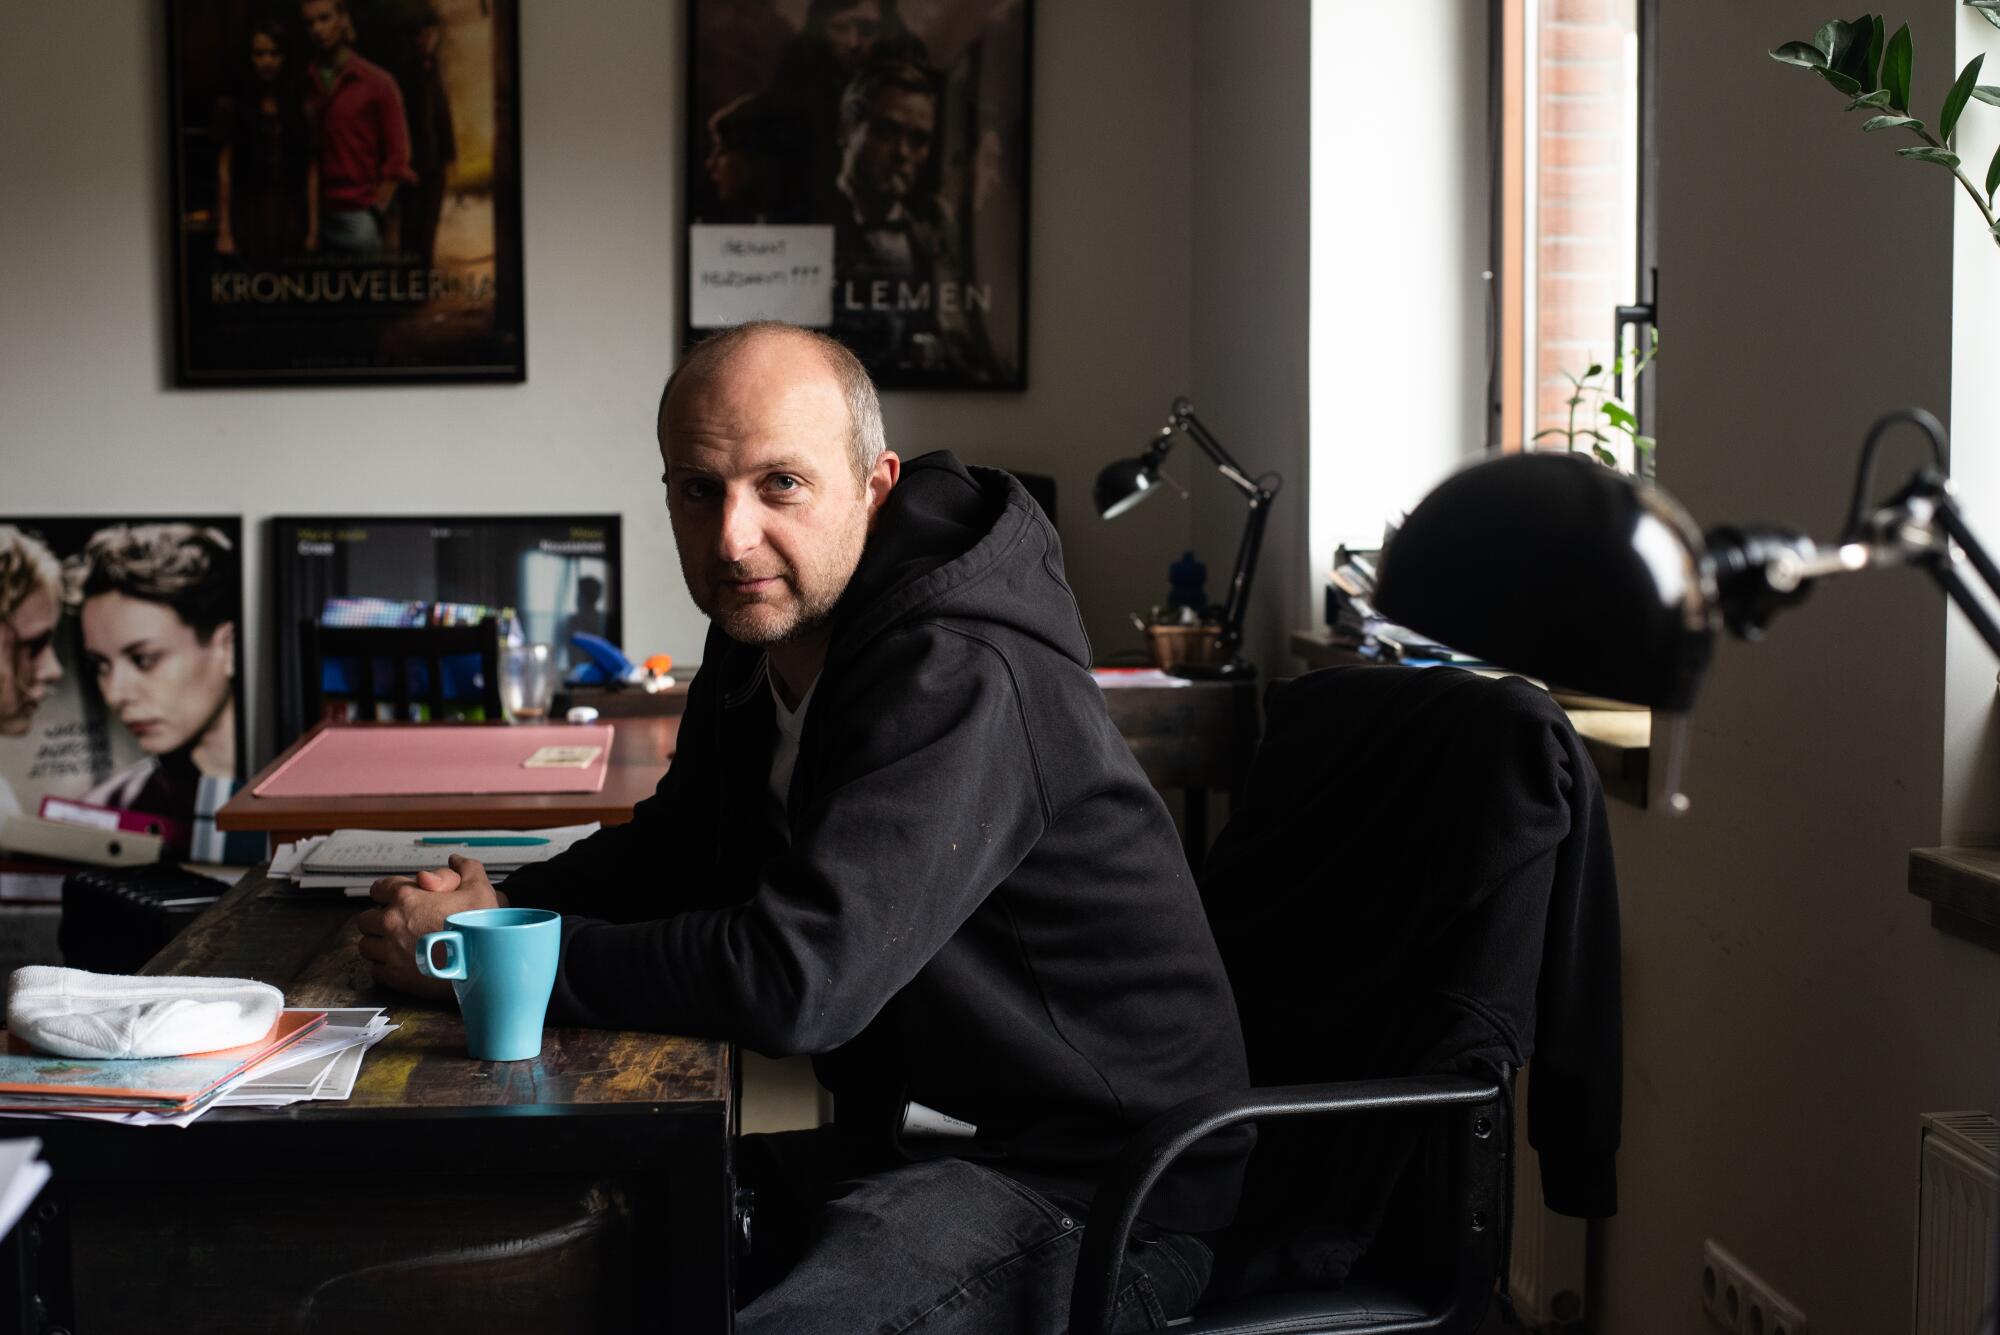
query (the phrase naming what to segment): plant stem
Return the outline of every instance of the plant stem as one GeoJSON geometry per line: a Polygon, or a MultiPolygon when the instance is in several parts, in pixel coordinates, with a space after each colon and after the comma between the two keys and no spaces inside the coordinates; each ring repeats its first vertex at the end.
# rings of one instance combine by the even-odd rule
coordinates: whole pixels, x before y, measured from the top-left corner
{"type": "MultiPolygon", "coordinates": [[[[1996,218],[1977,188],[1958,166],[1950,169],[1979,210],[1996,245],[2000,245],[2000,232],[1995,232],[1996,218]]],[[[1946,151],[1953,151],[1925,130],[1916,130],[1917,135],[1928,145],[1946,151]]]]}

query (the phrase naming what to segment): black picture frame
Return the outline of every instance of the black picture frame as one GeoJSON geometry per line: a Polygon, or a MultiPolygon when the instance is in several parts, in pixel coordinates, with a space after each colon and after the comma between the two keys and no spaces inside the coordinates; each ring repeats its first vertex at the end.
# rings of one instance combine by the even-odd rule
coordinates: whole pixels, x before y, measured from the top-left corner
{"type": "Polygon", "coordinates": [[[1030,171],[1032,160],[1033,0],[943,0],[908,23],[893,0],[688,0],[680,324],[686,345],[743,319],[774,318],[825,329],[853,350],[881,389],[1024,390],[1028,384],[1030,171]],[[882,159],[877,125],[903,150],[900,164],[882,159]],[[858,38],[831,25],[858,17],[874,24],[858,38]],[[922,154],[906,146],[927,120],[930,133],[922,154]]]}
{"type": "MultiPolygon", "coordinates": [[[[455,603],[510,608],[518,614],[526,640],[552,643],[563,660],[566,641],[558,622],[566,611],[525,587],[522,558],[533,551],[602,563],[569,571],[570,576],[599,578],[599,634],[622,645],[624,582],[621,515],[615,514],[531,514],[429,515],[351,514],[272,517],[266,529],[273,606],[269,662],[275,664],[276,742],[282,748],[314,721],[304,716],[298,624],[305,619],[322,620],[328,598],[365,598],[425,604],[455,603]]],[[[576,603],[574,580],[556,595],[576,603]]]]}
{"type": "MultiPolygon", "coordinates": [[[[521,205],[518,0],[432,7],[424,0],[339,0],[354,35],[333,94],[308,95],[316,59],[306,0],[170,0],[167,10],[172,379],[179,388],[412,383],[519,382],[527,377],[521,205]],[[404,113],[408,170],[385,207],[335,207],[368,188],[338,174],[367,150],[367,134],[329,135],[331,124],[380,124],[392,88],[404,113]],[[278,52],[278,76],[266,85],[253,55],[278,52]],[[224,149],[230,162],[230,209],[222,209],[224,149]],[[234,254],[220,253],[226,216],[234,254]]],[[[375,155],[382,173],[399,159],[387,146],[375,155]]],[[[376,129],[376,145],[395,138],[376,129]]]]}

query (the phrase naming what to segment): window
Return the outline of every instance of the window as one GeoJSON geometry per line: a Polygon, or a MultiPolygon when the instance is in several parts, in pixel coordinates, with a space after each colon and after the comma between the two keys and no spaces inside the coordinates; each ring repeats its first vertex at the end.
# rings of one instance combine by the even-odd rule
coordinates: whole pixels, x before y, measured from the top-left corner
{"type": "MultiPolygon", "coordinates": [[[[1646,72],[1656,0],[1496,0],[1499,155],[1495,209],[1498,353],[1490,405],[1489,445],[1513,451],[1546,430],[1602,427],[1604,418],[1590,395],[1571,418],[1572,376],[1582,377],[1593,362],[1607,368],[1600,383],[1609,392],[1615,326],[1627,352],[1652,337],[1652,230],[1646,219],[1649,136],[1645,108],[1651,81],[1646,72]]],[[[1650,471],[1650,459],[1635,460],[1629,438],[1608,432],[1606,443],[1624,469],[1650,471]]],[[[1622,401],[1646,418],[1649,403],[1627,380],[1622,401]]],[[[1540,441],[1539,448],[1562,448],[1566,441],[1560,435],[1540,441]]]]}

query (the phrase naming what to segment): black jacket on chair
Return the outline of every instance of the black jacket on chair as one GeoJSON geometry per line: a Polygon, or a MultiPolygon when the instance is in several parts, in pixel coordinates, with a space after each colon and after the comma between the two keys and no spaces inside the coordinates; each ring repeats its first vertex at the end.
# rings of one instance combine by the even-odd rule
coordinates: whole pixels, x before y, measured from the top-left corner
{"type": "MultiPolygon", "coordinates": [[[[1267,730],[1245,801],[1217,842],[1201,879],[1203,898],[1239,1002],[1254,1085],[1268,1086],[1402,1074],[1459,1074],[1507,1080],[1534,1055],[1528,1114],[1549,1207],[1567,1215],[1613,1214],[1621,1093],[1618,912],[1608,829],[1597,772],[1559,706],[1532,684],[1453,670],[1366,666],[1325,670],[1273,686],[1267,702],[1267,730]]],[[[1430,1195],[1416,1179],[1429,1172],[1418,1121],[1369,1116],[1334,1137],[1297,1123],[1265,1125],[1244,1201],[1244,1216],[1266,1222],[1217,1273],[1241,1293],[1277,1285],[1328,1285],[1421,1263],[1422,1241],[1402,1216],[1430,1195]]]]}

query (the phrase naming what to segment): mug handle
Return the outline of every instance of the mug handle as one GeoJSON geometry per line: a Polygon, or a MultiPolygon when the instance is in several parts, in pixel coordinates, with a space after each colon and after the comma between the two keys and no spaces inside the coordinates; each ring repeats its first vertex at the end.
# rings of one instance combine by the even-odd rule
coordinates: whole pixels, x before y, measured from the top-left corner
{"type": "Polygon", "coordinates": [[[463,980],[467,977],[462,934],[454,929],[425,934],[416,947],[415,962],[418,969],[427,976],[443,980],[463,980]],[[441,944],[445,948],[446,962],[441,968],[432,963],[432,948],[441,944]]]}

